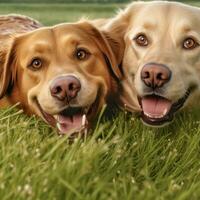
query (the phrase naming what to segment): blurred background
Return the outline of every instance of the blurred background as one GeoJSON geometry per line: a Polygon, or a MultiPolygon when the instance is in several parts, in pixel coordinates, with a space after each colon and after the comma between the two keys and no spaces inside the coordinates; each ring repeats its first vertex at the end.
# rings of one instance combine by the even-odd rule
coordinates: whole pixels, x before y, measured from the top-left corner
{"type": "MultiPolygon", "coordinates": [[[[38,20],[45,25],[51,25],[64,22],[71,22],[76,21],[83,17],[91,19],[98,18],[103,18],[112,17],[117,12],[119,8],[123,8],[129,3],[134,1],[126,0],[0,0],[0,14],[7,14],[14,13],[26,15],[38,20]]],[[[181,1],[187,3],[194,5],[200,5],[200,0],[195,0],[191,1],[181,1]]]]}
{"type": "MultiPolygon", "coordinates": [[[[133,2],[129,0],[0,0],[0,2],[9,3],[35,3],[33,2],[38,3],[120,3],[133,2]]],[[[179,0],[177,1],[184,2],[200,2],[200,0],[191,0],[193,1],[187,0],[179,0]]]]}

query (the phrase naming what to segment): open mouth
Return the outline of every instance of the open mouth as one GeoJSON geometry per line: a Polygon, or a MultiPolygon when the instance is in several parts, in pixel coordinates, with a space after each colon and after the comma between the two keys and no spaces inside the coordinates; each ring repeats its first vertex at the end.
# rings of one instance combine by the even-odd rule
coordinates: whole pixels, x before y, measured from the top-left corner
{"type": "Polygon", "coordinates": [[[180,98],[177,102],[173,103],[172,102],[172,101],[161,96],[155,95],[148,95],[143,97],[139,97],[138,99],[142,109],[141,117],[144,122],[149,125],[156,126],[162,125],[165,123],[172,121],[174,114],[183,106],[185,102],[188,98],[190,94],[191,90],[189,89],[182,98],[180,98]]]}
{"type": "Polygon", "coordinates": [[[57,114],[52,115],[44,111],[38,101],[37,100],[37,105],[42,115],[46,122],[53,127],[56,127],[58,130],[60,134],[65,134],[70,135],[81,132],[86,131],[87,131],[88,125],[89,125],[89,121],[92,117],[94,114],[97,107],[96,100],[91,106],[85,107],[73,107],[69,106],[57,114]]]}

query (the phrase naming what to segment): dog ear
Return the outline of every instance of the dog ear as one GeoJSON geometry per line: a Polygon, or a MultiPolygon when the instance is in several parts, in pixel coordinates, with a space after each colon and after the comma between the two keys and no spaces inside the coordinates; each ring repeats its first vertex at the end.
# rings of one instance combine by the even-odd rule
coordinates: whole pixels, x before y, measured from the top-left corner
{"type": "Polygon", "coordinates": [[[140,111],[141,111],[141,108],[138,102],[137,95],[136,96],[136,91],[133,91],[133,88],[127,80],[123,80],[121,86],[122,88],[120,94],[119,101],[118,103],[120,108],[127,110],[127,111],[135,113],[135,112],[140,111]]]}
{"type": "Polygon", "coordinates": [[[12,42],[7,46],[9,46],[6,51],[2,52],[1,53],[1,64],[0,68],[1,72],[0,79],[0,99],[4,97],[7,92],[11,89],[15,81],[16,77],[16,66],[15,68],[16,58],[15,54],[16,50],[16,41],[13,37],[12,42]]]}
{"type": "Polygon", "coordinates": [[[118,100],[118,105],[122,108],[126,110],[134,113],[138,111],[141,111],[141,108],[138,102],[136,89],[135,91],[133,86],[131,85],[124,73],[123,66],[123,58],[126,45],[127,34],[133,27],[129,25],[133,24],[131,23],[139,9],[142,8],[143,2],[133,2],[124,9],[120,10],[117,15],[113,18],[109,19],[107,19],[105,23],[102,22],[96,25],[99,25],[101,30],[102,30],[109,33],[118,43],[120,48],[113,48],[114,52],[118,59],[118,63],[121,62],[120,69],[121,73],[123,76],[122,81],[121,79],[120,90],[118,100]]]}
{"type": "Polygon", "coordinates": [[[118,65],[122,64],[123,58],[125,47],[125,39],[124,39],[126,31],[128,27],[128,25],[125,20],[123,22],[122,18],[120,21],[117,17],[115,20],[115,18],[111,20],[104,26],[100,27],[100,28],[105,35],[110,45],[111,46],[115,56],[116,56],[118,65]]]}
{"type": "Polygon", "coordinates": [[[109,42],[112,48],[115,55],[116,55],[118,64],[121,64],[120,69],[122,74],[124,75],[123,72],[123,68],[122,64],[125,48],[126,36],[129,31],[130,28],[132,28],[130,25],[132,20],[134,19],[135,15],[142,6],[144,2],[134,2],[130,4],[124,9],[120,9],[115,17],[108,19],[101,19],[92,21],[92,23],[105,33],[109,33],[110,37],[111,35],[112,40],[108,39],[109,42]],[[111,40],[115,41],[115,43],[111,42],[113,41],[111,40]]]}
{"type": "Polygon", "coordinates": [[[122,62],[124,53],[125,45],[124,41],[119,37],[118,36],[118,35],[114,33],[112,35],[110,32],[106,31],[102,31],[102,33],[106,38],[106,39],[110,46],[115,56],[117,63],[118,66],[120,66],[122,62]]]}
{"type": "Polygon", "coordinates": [[[93,39],[95,43],[101,51],[104,57],[107,64],[109,70],[112,76],[119,81],[120,80],[122,75],[119,68],[116,55],[114,53],[119,46],[118,46],[117,42],[116,42],[107,34],[99,30],[94,26],[91,24],[87,22],[80,22],[79,25],[79,27],[87,33],[93,39]]]}

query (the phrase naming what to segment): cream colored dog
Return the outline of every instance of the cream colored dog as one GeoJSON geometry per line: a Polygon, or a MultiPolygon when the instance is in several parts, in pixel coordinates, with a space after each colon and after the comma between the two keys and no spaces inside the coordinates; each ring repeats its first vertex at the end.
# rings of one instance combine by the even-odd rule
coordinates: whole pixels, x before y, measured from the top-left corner
{"type": "Polygon", "coordinates": [[[124,10],[119,13],[114,19],[110,20],[102,28],[108,30],[121,42],[121,47],[125,51],[117,58],[124,57],[121,66],[121,70],[124,74],[124,90],[122,96],[122,101],[132,111],[136,111],[140,110],[143,121],[147,124],[155,126],[164,124],[172,120],[175,113],[187,105],[193,105],[199,101],[198,97],[199,93],[200,77],[200,9],[198,8],[175,2],[156,1],[154,2],[141,2],[133,3],[124,10]]]}

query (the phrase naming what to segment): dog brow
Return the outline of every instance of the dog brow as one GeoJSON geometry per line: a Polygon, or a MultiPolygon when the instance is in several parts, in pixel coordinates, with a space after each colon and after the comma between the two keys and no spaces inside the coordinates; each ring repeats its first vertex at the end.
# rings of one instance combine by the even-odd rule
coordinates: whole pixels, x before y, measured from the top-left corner
{"type": "Polygon", "coordinates": [[[51,48],[49,44],[45,42],[41,42],[34,44],[34,46],[32,48],[33,51],[35,52],[42,53],[46,52],[50,52],[52,48],[51,48]]]}
{"type": "Polygon", "coordinates": [[[182,28],[183,31],[186,32],[190,32],[192,30],[191,27],[187,26],[189,25],[184,25],[182,28]]]}
{"type": "Polygon", "coordinates": [[[144,28],[148,30],[148,29],[152,29],[151,30],[156,28],[156,23],[150,22],[145,22],[143,25],[144,28]]]}

